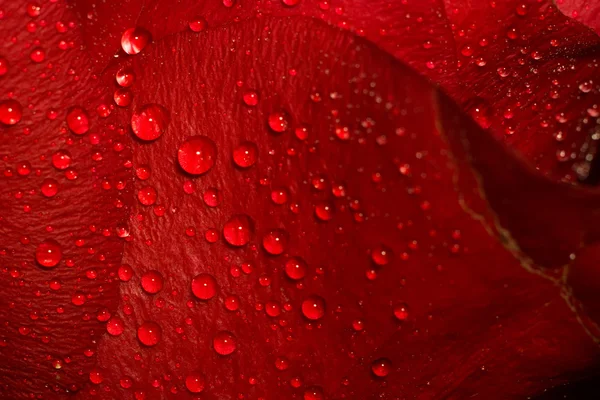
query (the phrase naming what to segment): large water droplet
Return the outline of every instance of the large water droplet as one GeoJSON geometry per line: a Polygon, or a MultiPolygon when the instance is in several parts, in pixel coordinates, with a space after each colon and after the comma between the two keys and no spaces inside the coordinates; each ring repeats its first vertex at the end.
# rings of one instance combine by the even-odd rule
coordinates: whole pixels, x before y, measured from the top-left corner
{"type": "Polygon", "coordinates": [[[235,215],[226,222],[223,229],[223,236],[228,243],[234,246],[242,246],[248,243],[253,229],[253,225],[251,220],[248,216],[239,214],[241,215],[235,215]]]}
{"type": "Polygon", "coordinates": [[[132,55],[140,53],[146,46],[150,42],[151,38],[150,33],[145,29],[140,27],[136,27],[127,29],[123,34],[121,40],[121,45],[124,51],[128,54],[132,55]]]}
{"type": "Polygon", "coordinates": [[[151,321],[147,321],[140,325],[137,331],[137,335],[138,339],[143,345],[148,346],[153,346],[157,344],[161,340],[162,336],[162,330],[160,326],[156,323],[151,321]]]}
{"type": "Polygon", "coordinates": [[[37,261],[39,265],[50,268],[56,266],[60,261],[62,257],[62,250],[60,245],[54,240],[48,239],[38,245],[35,255],[37,261]]]}
{"type": "Polygon", "coordinates": [[[304,300],[301,307],[303,315],[307,318],[311,320],[316,320],[320,319],[324,316],[326,308],[326,304],[324,299],[319,296],[313,295],[304,300]]]}
{"type": "Polygon", "coordinates": [[[147,104],[131,116],[131,126],[134,133],[139,139],[147,141],[155,140],[165,132],[170,121],[169,112],[163,107],[157,104],[147,104]]]}
{"type": "Polygon", "coordinates": [[[194,295],[198,298],[202,300],[208,300],[215,296],[217,291],[217,283],[214,277],[209,274],[204,273],[198,275],[193,278],[191,285],[192,291],[194,295]]]}
{"type": "Polygon", "coordinates": [[[215,163],[217,155],[217,150],[216,146],[212,140],[205,136],[195,136],[186,140],[178,149],[178,162],[183,170],[190,174],[199,175],[204,173],[211,169],[215,163]]]}
{"type": "Polygon", "coordinates": [[[22,117],[22,108],[21,104],[17,101],[13,99],[8,99],[0,102],[0,122],[6,125],[14,125],[20,121],[22,117]]]}

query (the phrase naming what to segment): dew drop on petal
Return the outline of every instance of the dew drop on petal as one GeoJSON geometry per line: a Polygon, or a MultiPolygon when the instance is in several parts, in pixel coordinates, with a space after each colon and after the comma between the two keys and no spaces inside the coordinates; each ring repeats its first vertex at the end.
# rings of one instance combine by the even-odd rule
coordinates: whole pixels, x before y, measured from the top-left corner
{"type": "Polygon", "coordinates": [[[239,214],[232,217],[226,222],[223,228],[223,236],[228,243],[233,246],[244,246],[250,241],[250,237],[253,229],[253,225],[251,219],[245,215],[239,214]]]}
{"type": "Polygon", "coordinates": [[[137,338],[143,345],[148,346],[153,346],[160,342],[162,335],[162,329],[157,323],[150,321],[146,321],[139,326],[137,332],[137,338]]]}
{"type": "Polygon", "coordinates": [[[147,293],[151,294],[155,294],[162,290],[163,286],[163,278],[159,271],[152,270],[143,274],[141,278],[141,283],[143,290],[147,293]]]}
{"type": "Polygon", "coordinates": [[[156,139],[162,135],[166,130],[170,120],[169,112],[163,107],[157,104],[147,104],[131,116],[131,126],[134,134],[140,139],[146,141],[151,141],[156,139]]]}
{"type": "Polygon", "coordinates": [[[217,283],[214,277],[209,274],[204,273],[196,276],[192,279],[191,288],[194,295],[199,299],[204,300],[208,300],[212,298],[216,295],[217,291],[217,283]]]}
{"type": "Polygon", "coordinates": [[[188,25],[190,30],[194,32],[200,32],[205,30],[207,26],[207,22],[205,18],[201,16],[196,16],[189,21],[188,25]]]}
{"type": "Polygon", "coordinates": [[[212,140],[205,136],[195,136],[186,140],[178,149],[178,160],[179,164],[184,171],[190,174],[197,175],[203,174],[212,168],[215,163],[217,155],[217,150],[216,146],[212,140]]]}
{"type": "Polygon", "coordinates": [[[219,204],[221,200],[221,195],[218,189],[216,188],[208,188],[203,194],[203,199],[206,205],[210,207],[217,207],[219,204]]]}
{"type": "Polygon", "coordinates": [[[258,148],[254,143],[250,142],[243,142],[233,150],[233,160],[236,165],[241,168],[248,168],[252,166],[256,163],[258,154],[258,148]]]}
{"type": "Polygon", "coordinates": [[[74,133],[78,135],[82,135],[88,132],[90,123],[89,122],[89,117],[87,113],[83,108],[79,107],[73,107],[68,111],[66,119],[67,124],[70,130],[74,133]]]}
{"type": "Polygon", "coordinates": [[[38,264],[44,267],[49,267],[47,268],[55,267],[60,261],[62,257],[62,250],[60,245],[54,240],[48,239],[39,244],[36,250],[35,256],[38,264]]]}
{"type": "Polygon", "coordinates": [[[387,265],[391,261],[392,253],[390,249],[382,245],[379,245],[372,249],[371,254],[371,259],[376,265],[383,266],[387,265]]]}
{"type": "Polygon", "coordinates": [[[199,373],[192,373],[186,377],[185,381],[185,385],[188,391],[192,393],[200,393],[204,390],[205,386],[205,379],[203,375],[199,373]]]}
{"type": "Polygon", "coordinates": [[[320,319],[324,316],[326,307],[325,300],[319,296],[313,295],[305,299],[302,303],[301,310],[302,308],[302,313],[307,319],[312,320],[316,320],[320,319]]]}
{"type": "Polygon", "coordinates": [[[146,186],[140,189],[139,190],[137,195],[140,203],[146,206],[153,205],[156,201],[157,197],[157,193],[155,189],[150,186],[146,186]]]}
{"type": "Polygon", "coordinates": [[[303,400],[324,400],[325,398],[323,391],[320,387],[316,386],[314,386],[307,388],[304,392],[303,396],[303,400]]]}
{"type": "Polygon", "coordinates": [[[133,70],[127,67],[123,67],[117,72],[115,77],[118,84],[123,87],[130,87],[133,83],[135,79],[135,76],[133,70]]]}
{"type": "Polygon", "coordinates": [[[71,164],[71,156],[69,152],[65,150],[57,150],[52,156],[52,163],[55,168],[59,170],[64,170],[68,168],[71,164]]]}
{"type": "Polygon", "coordinates": [[[381,358],[374,361],[373,362],[371,366],[371,369],[374,375],[378,377],[385,377],[390,373],[391,369],[391,362],[389,359],[385,358],[381,358]]]}
{"type": "Polygon", "coordinates": [[[17,101],[13,99],[8,99],[0,102],[0,122],[5,125],[14,125],[18,123],[21,119],[23,110],[21,104],[17,101]]]}
{"type": "Polygon", "coordinates": [[[236,350],[237,346],[237,341],[235,337],[231,332],[225,331],[220,331],[214,336],[213,341],[213,347],[216,352],[221,355],[228,355],[232,353],[236,350]]]}
{"type": "Polygon", "coordinates": [[[114,316],[108,320],[106,327],[108,333],[113,336],[118,336],[122,334],[124,330],[124,323],[122,319],[118,317],[114,316]]]}
{"type": "Polygon", "coordinates": [[[125,88],[118,88],[114,93],[113,97],[115,104],[121,107],[126,107],[130,105],[132,101],[133,97],[132,93],[129,89],[125,88]]]}
{"type": "Polygon", "coordinates": [[[252,107],[257,105],[258,103],[258,96],[257,92],[252,90],[247,90],[249,91],[244,92],[243,96],[242,96],[244,103],[248,106],[252,107]]]}
{"type": "Polygon", "coordinates": [[[276,229],[271,231],[264,235],[262,241],[263,247],[269,254],[276,255],[282,254],[286,250],[288,242],[288,233],[280,229],[276,229]]]}
{"type": "Polygon", "coordinates": [[[121,38],[121,45],[123,49],[127,54],[134,55],[140,53],[146,46],[150,42],[151,38],[150,33],[145,29],[140,27],[136,27],[127,29],[123,34],[121,38]]]}
{"type": "Polygon", "coordinates": [[[285,272],[288,277],[293,280],[299,280],[305,277],[307,267],[306,262],[302,258],[296,257],[291,257],[286,261],[285,268],[285,272]]]}
{"type": "Polygon", "coordinates": [[[5,75],[8,71],[8,61],[6,58],[2,57],[0,57],[0,76],[1,76],[5,75]]]}
{"type": "Polygon", "coordinates": [[[42,182],[41,189],[42,194],[47,197],[52,197],[56,195],[58,191],[58,183],[55,179],[49,178],[47,178],[42,182]]]}
{"type": "Polygon", "coordinates": [[[287,130],[288,126],[288,117],[286,113],[282,111],[271,113],[268,117],[268,125],[271,130],[276,133],[281,133],[287,130]]]}
{"type": "Polygon", "coordinates": [[[395,306],[393,311],[394,313],[395,318],[399,321],[405,321],[408,319],[409,313],[407,304],[403,303],[400,303],[395,306]]]}

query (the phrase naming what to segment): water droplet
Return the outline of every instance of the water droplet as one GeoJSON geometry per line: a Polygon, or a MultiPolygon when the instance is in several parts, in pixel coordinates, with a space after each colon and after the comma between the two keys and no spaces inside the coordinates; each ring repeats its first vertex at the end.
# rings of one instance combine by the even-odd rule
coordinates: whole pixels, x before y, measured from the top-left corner
{"type": "Polygon", "coordinates": [[[209,274],[204,273],[198,275],[194,277],[191,284],[191,288],[194,295],[198,298],[202,300],[208,300],[212,298],[216,295],[217,291],[217,283],[214,277],[209,274]]]}
{"type": "Polygon", "coordinates": [[[116,80],[119,85],[123,87],[130,87],[133,83],[135,79],[135,76],[133,70],[127,67],[126,67],[119,69],[119,70],[116,74],[116,80]]]}
{"type": "Polygon", "coordinates": [[[325,300],[319,296],[313,295],[304,300],[301,307],[303,315],[307,318],[311,320],[316,320],[320,319],[324,316],[326,308],[325,300]]]}
{"type": "Polygon", "coordinates": [[[153,205],[156,201],[157,197],[157,193],[155,189],[153,187],[149,186],[145,186],[138,191],[138,199],[140,203],[146,206],[153,205]]]}
{"type": "Polygon", "coordinates": [[[205,30],[207,26],[207,22],[205,18],[201,16],[197,16],[190,20],[188,25],[190,30],[194,32],[200,32],[205,30]]]}
{"type": "Polygon", "coordinates": [[[257,159],[258,153],[257,147],[254,143],[250,142],[243,142],[233,150],[233,158],[234,162],[238,167],[243,168],[248,168],[255,164],[257,159]]]}
{"type": "Polygon", "coordinates": [[[147,321],[140,325],[137,331],[137,338],[143,345],[148,346],[153,346],[157,344],[161,340],[162,336],[162,330],[160,326],[156,323],[151,321],[147,321]]]}
{"type": "Polygon", "coordinates": [[[52,163],[55,168],[59,170],[64,170],[68,168],[70,166],[71,162],[71,156],[69,152],[65,150],[59,150],[52,155],[52,163]]]}
{"type": "Polygon", "coordinates": [[[320,203],[315,206],[315,214],[318,219],[322,221],[328,221],[332,219],[333,217],[333,207],[331,204],[327,202],[322,202],[324,203],[320,203]]]}
{"type": "Polygon", "coordinates": [[[6,125],[15,125],[21,120],[22,116],[22,108],[21,104],[17,101],[13,99],[9,99],[0,102],[0,122],[6,125]]]}
{"type": "Polygon", "coordinates": [[[151,40],[151,36],[149,32],[143,28],[138,27],[127,29],[123,34],[121,40],[121,45],[123,49],[127,54],[134,55],[140,53],[146,46],[151,40]]]}
{"type": "Polygon", "coordinates": [[[35,48],[31,51],[30,56],[30,58],[33,62],[38,63],[42,63],[45,59],[46,54],[44,49],[40,48],[35,48]]]}
{"type": "Polygon", "coordinates": [[[238,296],[234,295],[231,295],[226,298],[224,303],[227,310],[232,311],[237,311],[239,308],[239,303],[240,301],[238,296]]]}
{"type": "Polygon", "coordinates": [[[124,282],[128,282],[133,276],[133,272],[132,267],[126,264],[123,264],[119,267],[118,272],[118,276],[120,280],[124,282]]]}
{"type": "Polygon", "coordinates": [[[199,373],[194,373],[187,376],[185,380],[185,385],[188,390],[192,393],[200,393],[204,390],[205,386],[205,379],[203,375],[199,373]]]}
{"type": "Polygon", "coordinates": [[[143,106],[140,110],[134,113],[131,118],[131,126],[134,133],[139,139],[147,141],[155,140],[165,132],[170,121],[169,113],[165,108],[157,104],[148,104],[143,106]]]}
{"type": "Polygon", "coordinates": [[[285,267],[285,273],[290,279],[297,280],[304,278],[307,269],[307,265],[305,261],[301,258],[297,257],[292,257],[287,260],[285,267]]]}
{"type": "Polygon", "coordinates": [[[257,105],[258,103],[258,93],[252,90],[249,90],[243,93],[243,100],[245,104],[252,107],[257,105]]]}
{"type": "Polygon", "coordinates": [[[269,232],[263,236],[263,242],[262,240],[263,247],[269,254],[276,255],[282,254],[286,250],[288,242],[288,233],[280,229],[276,229],[269,232]]]}
{"type": "Polygon", "coordinates": [[[62,257],[62,250],[59,244],[55,240],[49,239],[43,242],[37,247],[35,255],[37,261],[39,265],[50,268],[56,266],[60,261],[62,257]]]}
{"type": "Polygon", "coordinates": [[[70,130],[74,133],[78,135],[82,135],[89,131],[89,117],[87,113],[83,108],[79,107],[73,107],[68,111],[66,119],[67,124],[70,130]]]}
{"type": "Polygon", "coordinates": [[[251,220],[248,216],[239,214],[232,217],[225,223],[223,230],[223,236],[228,243],[233,246],[244,246],[250,241],[250,237],[253,229],[253,225],[251,220]]]}
{"type": "Polygon", "coordinates": [[[289,195],[287,189],[283,188],[277,188],[272,190],[271,195],[271,199],[275,204],[280,205],[287,203],[289,195]]]}
{"type": "Polygon", "coordinates": [[[401,321],[405,321],[407,320],[409,315],[408,306],[404,303],[399,303],[401,304],[397,304],[394,308],[394,315],[397,320],[401,321]]]}
{"type": "Polygon", "coordinates": [[[287,6],[292,7],[300,3],[301,0],[282,0],[282,3],[287,6]]]}
{"type": "Polygon", "coordinates": [[[390,373],[391,369],[391,362],[389,359],[385,358],[381,358],[374,361],[373,362],[371,366],[371,369],[374,375],[378,377],[385,377],[390,373]]]}
{"type": "Polygon", "coordinates": [[[322,389],[317,386],[313,386],[306,389],[303,395],[303,399],[306,400],[324,400],[325,396],[322,389]]]}
{"type": "Polygon", "coordinates": [[[237,341],[235,337],[231,332],[225,331],[221,331],[217,333],[213,339],[213,346],[216,352],[221,355],[228,355],[232,353],[236,350],[237,345],[237,341]]]}
{"type": "Polygon", "coordinates": [[[107,323],[106,328],[108,333],[113,336],[118,336],[122,334],[124,330],[124,323],[122,319],[118,317],[114,316],[115,317],[111,317],[107,323]]]}
{"type": "Polygon", "coordinates": [[[89,377],[90,381],[94,384],[99,384],[103,382],[103,377],[101,372],[97,369],[92,369],[89,374],[89,377]]]}
{"type": "Polygon", "coordinates": [[[288,126],[288,117],[286,113],[282,111],[278,112],[271,113],[268,117],[268,124],[271,130],[276,133],[281,133],[287,130],[288,126]]]}
{"type": "Polygon", "coordinates": [[[55,179],[49,178],[47,178],[42,182],[41,189],[42,194],[47,197],[52,197],[56,195],[58,191],[58,183],[55,179]]]}
{"type": "Polygon", "coordinates": [[[383,266],[388,265],[391,260],[392,254],[391,250],[386,247],[382,245],[379,245],[372,249],[371,254],[371,259],[376,265],[383,266]]]}
{"type": "Polygon", "coordinates": [[[133,99],[133,95],[131,91],[129,89],[125,88],[118,88],[114,93],[113,98],[115,102],[115,104],[121,107],[126,107],[130,105],[133,99]]]}
{"type": "Polygon", "coordinates": [[[159,271],[152,270],[143,274],[141,278],[141,283],[143,290],[147,293],[151,294],[155,294],[162,290],[163,286],[163,278],[159,271]]]}
{"type": "Polygon", "coordinates": [[[210,207],[216,207],[220,204],[221,196],[219,190],[215,188],[210,188],[205,191],[203,195],[203,199],[206,205],[210,207]]]}
{"type": "Polygon", "coordinates": [[[8,71],[8,61],[6,58],[2,57],[0,57],[0,76],[1,76],[5,75],[8,71]]]}
{"type": "Polygon", "coordinates": [[[199,175],[204,173],[211,169],[215,163],[217,155],[217,150],[213,141],[205,136],[195,136],[186,140],[178,149],[178,160],[179,164],[183,170],[190,174],[199,175]]]}

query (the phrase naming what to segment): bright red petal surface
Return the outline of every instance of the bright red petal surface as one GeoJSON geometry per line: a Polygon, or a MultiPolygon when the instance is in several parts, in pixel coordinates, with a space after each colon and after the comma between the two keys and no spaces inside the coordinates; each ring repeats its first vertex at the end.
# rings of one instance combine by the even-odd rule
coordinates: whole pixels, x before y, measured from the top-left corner
{"type": "Polygon", "coordinates": [[[15,98],[24,108],[21,122],[0,128],[5,175],[2,182],[2,320],[3,392],[9,398],[63,398],[68,391],[80,398],[313,399],[315,391],[327,398],[521,398],[598,369],[595,247],[598,193],[543,179],[530,165],[495,141],[511,119],[523,134],[506,139],[521,155],[545,155],[536,165],[555,178],[569,170],[550,158],[557,147],[546,133],[558,126],[592,128],[582,117],[597,89],[584,93],[574,83],[593,78],[592,51],[597,39],[549,6],[536,2],[523,16],[514,7],[406,2],[338,5],[305,1],[292,8],[278,3],[193,6],[185,3],[77,3],[83,34],[62,2],[43,4],[39,17],[30,18],[24,5],[6,4],[2,31],[10,32],[2,55],[9,60],[9,72],[0,79],[8,89],[0,99],[15,98]],[[205,163],[212,150],[203,148],[201,175],[187,175],[179,166],[181,143],[202,134],[215,144],[214,165],[205,163]],[[530,48],[489,32],[489,44],[464,57],[462,48],[501,20],[529,33],[530,48]],[[148,104],[160,104],[160,135],[139,141],[130,131],[130,116],[148,104]],[[146,27],[155,41],[133,57],[115,55],[123,31],[136,25],[146,27]],[[63,259],[53,270],[37,266],[34,256],[38,243],[50,238],[62,245],[63,259]],[[249,243],[228,244],[222,233],[233,215],[247,215],[249,243]],[[81,136],[69,131],[65,120],[72,107],[82,107],[89,115],[90,129],[81,136]],[[232,152],[247,141],[257,146],[256,163],[235,165],[232,152]],[[527,88],[550,88],[558,74],[565,75],[564,97],[546,104],[547,93],[527,88]],[[306,261],[305,276],[294,282],[284,271],[291,256],[306,261]],[[52,154],[66,148],[73,159],[66,171],[52,167],[52,154]],[[136,76],[131,89],[119,89],[114,76],[125,66],[136,76]],[[522,101],[528,108],[511,118],[497,114],[511,101],[522,101]],[[195,14],[205,16],[209,28],[196,34],[185,27],[195,14]],[[518,65],[510,77],[500,78],[495,67],[505,57],[518,65]],[[59,192],[46,199],[38,189],[48,177],[59,182],[59,192]],[[209,273],[217,287],[192,289],[193,278],[209,273]],[[35,65],[29,55],[33,47],[46,49],[46,60],[35,65]],[[458,106],[413,70],[441,83],[458,106]],[[309,17],[316,16],[364,35],[364,39],[309,17]],[[281,245],[264,237],[286,241],[281,255],[268,254],[281,245]],[[485,132],[462,113],[463,108],[487,128],[485,132]],[[547,130],[539,128],[540,118],[554,116],[547,130]],[[542,45],[556,36],[560,40],[556,50],[542,45]],[[257,105],[244,104],[249,92],[256,92],[257,105]],[[555,119],[556,112],[572,112],[573,118],[555,119]],[[478,57],[485,57],[487,67],[476,66],[478,57]]]}

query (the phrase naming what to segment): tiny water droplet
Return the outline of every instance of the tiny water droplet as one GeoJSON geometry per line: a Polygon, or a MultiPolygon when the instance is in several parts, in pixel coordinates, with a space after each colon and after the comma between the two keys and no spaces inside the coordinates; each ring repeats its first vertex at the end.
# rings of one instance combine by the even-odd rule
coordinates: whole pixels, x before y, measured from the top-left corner
{"type": "Polygon", "coordinates": [[[188,25],[190,30],[194,32],[200,32],[205,30],[207,26],[207,22],[205,18],[201,16],[196,16],[189,21],[188,25]]]}
{"type": "Polygon", "coordinates": [[[249,90],[243,93],[243,100],[246,105],[252,107],[256,106],[258,103],[258,96],[257,92],[252,90],[249,90]]]}

